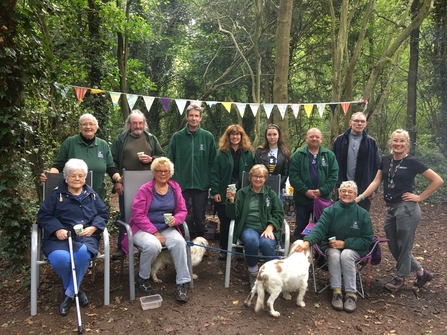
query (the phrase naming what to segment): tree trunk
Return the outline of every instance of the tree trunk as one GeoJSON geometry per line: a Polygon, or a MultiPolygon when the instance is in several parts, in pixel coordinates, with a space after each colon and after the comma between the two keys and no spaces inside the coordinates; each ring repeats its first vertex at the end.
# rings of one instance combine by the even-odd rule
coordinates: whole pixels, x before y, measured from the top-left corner
{"type": "MultiPolygon", "coordinates": [[[[415,144],[417,131],[416,122],[417,91],[418,59],[419,61],[419,26],[411,32],[410,37],[410,57],[408,77],[408,86],[407,111],[407,115],[406,128],[409,133],[410,137],[410,143],[415,144]]],[[[412,19],[416,16],[418,10],[419,4],[419,0],[414,0],[412,7],[412,19]]],[[[415,149],[415,145],[411,145],[410,154],[414,155],[415,149]]]]}
{"type": "MultiPolygon", "coordinates": [[[[120,92],[127,93],[127,73],[128,47],[128,40],[124,32],[117,32],[117,58],[120,77],[120,92]]],[[[130,113],[129,107],[126,94],[121,95],[120,103],[123,119],[124,122],[130,113]]],[[[127,0],[129,1],[125,1],[125,11],[126,21],[129,21],[130,6],[131,0],[127,0]]],[[[121,1],[117,0],[117,7],[121,8],[122,6],[121,1]]]]}
{"type": "MultiPolygon", "coordinates": [[[[292,16],[293,0],[281,0],[277,18],[276,43],[276,62],[274,74],[273,99],[274,103],[288,103],[288,86],[290,38],[290,32],[292,16]]],[[[289,138],[288,115],[286,112],[283,120],[278,111],[274,112],[274,119],[276,124],[281,128],[283,137],[285,143],[289,143],[289,138]]]]}

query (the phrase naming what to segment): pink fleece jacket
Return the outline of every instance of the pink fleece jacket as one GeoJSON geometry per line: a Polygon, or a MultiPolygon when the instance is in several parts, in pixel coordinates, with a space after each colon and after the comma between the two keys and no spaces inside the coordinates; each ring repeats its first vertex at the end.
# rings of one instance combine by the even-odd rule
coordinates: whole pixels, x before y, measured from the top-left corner
{"type": "MultiPolygon", "coordinates": [[[[153,196],[153,192],[155,185],[155,178],[149,182],[141,186],[134,199],[132,207],[132,215],[129,224],[132,229],[132,234],[135,235],[140,229],[151,234],[155,234],[158,230],[148,218],[148,213],[153,196]]],[[[176,221],[177,226],[181,225],[185,220],[187,213],[186,205],[182,195],[182,191],[178,183],[169,179],[168,183],[172,188],[174,192],[175,203],[175,207],[173,215],[176,221]]],[[[128,236],[125,232],[122,242],[122,249],[128,254],[128,236]]]]}

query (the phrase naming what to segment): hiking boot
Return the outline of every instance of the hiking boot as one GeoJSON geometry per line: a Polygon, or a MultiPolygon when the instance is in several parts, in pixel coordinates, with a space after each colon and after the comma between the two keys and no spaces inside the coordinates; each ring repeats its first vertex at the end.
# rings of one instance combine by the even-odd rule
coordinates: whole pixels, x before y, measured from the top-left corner
{"type": "Polygon", "coordinates": [[[142,293],[151,294],[153,289],[151,285],[150,280],[149,278],[145,279],[142,278],[138,275],[139,288],[142,293]]]}
{"type": "Polygon", "coordinates": [[[417,275],[415,280],[414,282],[414,286],[416,286],[420,288],[424,286],[426,282],[431,281],[433,278],[433,274],[424,269],[423,271],[423,275],[417,275]]]}
{"type": "Polygon", "coordinates": [[[397,291],[404,286],[405,282],[405,278],[402,278],[397,276],[395,277],[394,277],[392,281],[388,282],[385,286],[386,289],[392,292],[396,292],[397,291]]]}
{"type": "Polygon", "coordinates": [[[85,292],[81,290],[79,290],[78,295],[79,303],[81,307],[84,307],[88,305],[89,303],[88,297],[87,296],[85,292]]]}
{"type": "Polygon", "coordinates": [[[332,299],[331,303],[334,310],[341,311],[343,310],[343,297],[341,293],[334,293],[332,299]]]}
{"type": "Polygon", "coordinates": [[[187,296],[188,288],[188,284],[186,283],[182,284],[178,284],[176,290],[176,300],[182,302],[187,302],[188,300],[188,294],[187,296]]]}
{"type": "Polygon", "coordinates": [[[355,295],[347,294],[345,298],[345,301],[343,307],[344,311],[350,313],[354,312],[356,309],[356,304],[357,298],[355,295]]]}
{"type": "Polygon", "coordinates": [[[250,290],[252,289],[255,283],[257,278],[258,272],[250,272],[249,274],[250,290]]]}
{"type": "Polygon", "coordinates": [[[125,254],[123,250],[121,249],[117,249],[112,255],[112,260],[119,260],[123,257],[124,257],[125,254]]]}

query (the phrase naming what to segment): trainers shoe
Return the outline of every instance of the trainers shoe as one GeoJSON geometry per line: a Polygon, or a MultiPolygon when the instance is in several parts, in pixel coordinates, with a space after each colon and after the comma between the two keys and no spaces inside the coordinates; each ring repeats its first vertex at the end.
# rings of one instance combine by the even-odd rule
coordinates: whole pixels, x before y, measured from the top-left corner
{"type": "Polygon", "coordinates": [[[345,312],[351,313],[355,311],[356,309],[356,305],[357,297],[353,295],[349,294],[347,295],[346,296],[345,301],[343,305],[343,308],[345,312]]]}
{"type": "Polygon", "coordinates": [[[433,278],[433,274],[424,269],[423,271],[423,275],[417,275],[415,280],[414,282],[414,286],[416,286],[420,288],[424,286],[426,282],[431,281],[433,278]]]}
{"type": "Polygon", "coordinates": [[[401,278],[397,276],[395,277],[394,277],[392,281],[388,282],[385,286],[386,289],[392,292],[396,292],[397,291],[404,286],[405,282],[405,278],[401,278]]]}
{"type": "Polygon", "coordinates": [[[144,293],[151,294],[153,289],[151,285],[149,277],[148,279],[144,279],[142,278],[138,275],[139,288],[142,293],[144,293]]]}
{"type": "Polygon", "coordinates": [[[250,290],[253,288],[255,281],[256,283],[258,272],[250,272],[249,274],[250,290]]]}
{"type": "Polygon", "coordinates": [[[117,260],[121,259],[124,255],[125,254],[123,250],[121,249],[117,249],[112,255],[112,260],[117,260]]]}
{"type": "Polygon", "coordinates": [[[182,302],[187,302],[188,300],[188,294],[187,296],[188,288],[188,284],[186,283],[182,284],[178,284],[176,290],[176,300],[182,302]]]}
{"type": "Polygon", "coordinates": [[[332,301],[331,303],[334,310],[341,311],[343,310],[343,298],[341,293],[335,293],[334,295],[333,293],[332,301]]]}

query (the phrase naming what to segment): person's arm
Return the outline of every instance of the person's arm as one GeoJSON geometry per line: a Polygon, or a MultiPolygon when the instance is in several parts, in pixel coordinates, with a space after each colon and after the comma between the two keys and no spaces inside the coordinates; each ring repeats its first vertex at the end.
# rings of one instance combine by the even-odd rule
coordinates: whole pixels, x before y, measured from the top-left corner
{"type": "Polygon", "coordinates": [[[219,202],[221,201],[220,191],[221,169],[220,161],[221,151],[218,151],[218,152],[215,157],[213,165],[211,170],[210,177],[210,193],[212,197],[213,195],[214,201],[219,202]]]}
{"type": "Polygon", "coordinates": [[[358,195],[355,199],[355,200],[357,203],[363,200],[373,193],[379,186],[382,180],[383,175],[382,174],[382,170],[379,169],[376,174],[375,178],[363,193],[358,195]]]}
{"type": "Polygon", "coordinates": [[[430,182],[426,189],[421,193],[422,194],[417,195],[413,193],[407,192],[402,195],[402,200],[407,201],[421,202],[428,198],[431,195],[444,183],[443,179],[435,172],[431,169],[428,169],[421,174],[430,182]]]}
{"type": "Polygon", "coordinates": [[[155,234],[158,230],[149,219],[147,213],[147,208],[149,208],[148,199],[148,193],[147,188],[149,187],[145,183],[137,192],[134,199],[132,206],[132,214],[131,221],[135,224],[142,230],[146,232],[151,234],[155,234]]]}
{"type": "Polygon", "coordinates": [[[317,196],[322,197],[324,197],[332,193],[332,191],[335,187],[338,179],[339,173],[339,169],[338,162],[337,162],[335,154],[334,155],[332,151],[327,151],[327,155],[325,155],[327,160],[328,168],[328,173],[324,182],[318,189],[320,194],[317,194],[317,196]]]}
{"type": "Polygon", "coordinates": [[[289,167],[289,181],[293,188],[294,188],[294,192],[296,192],[302,194],[306,194],[306,193],[309,189],[301,177],[303,171],[300,171],[299,160],[297,155],[302,155],[298,152],[297,152],[292,156],[291,161],[289,167]]]}
{"type": "Polygon", "coordinates": [[[152,158],[155,159],[159,157],[163,157],[166,156],[166,155],[159,142],[156,136],[152,135],[152,146],[153,150],[152,154],[152,158]]]}

